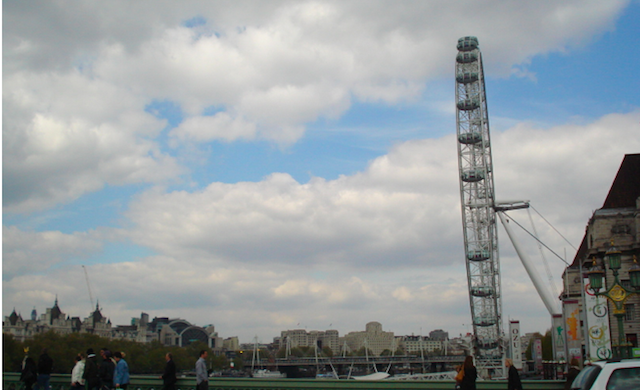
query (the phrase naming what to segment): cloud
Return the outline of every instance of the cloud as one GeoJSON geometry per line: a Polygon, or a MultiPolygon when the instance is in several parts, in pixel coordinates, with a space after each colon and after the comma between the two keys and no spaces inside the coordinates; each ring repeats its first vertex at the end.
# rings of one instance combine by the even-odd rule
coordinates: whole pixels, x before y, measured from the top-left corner
{"type": "MultiPolygon", "coordinates": [[[[436,139],[407,141],[371,162],[365,171],[331,180],[316,178],[302,185],[283,173],[275,173],[257,183],[213,183],[203,190],[166,192],[159,188],[148,191],[131,203],[126,216],[132,224],[119,232],[99,235],[23,232],[14,227],[4,227],[5,252],[3,294],[5,305],[23,307],[50,305],[52,295],[58,295],[65,311],[78,315],[87,311],[81,270],[62,261],[70,256],[85,256],[99,250],[103,241],[124,237],[159,254],[136,261],[89,266],[94,294],[114,323],[124,323],[144,310],[158,316],[181,316],[199,324],[214,323],[223,336],[239,334],[248,341],[257,329],[265,340],[301,322],[311,329],[325,329],[329,323],[343,332],[359,329],[370,320],[381,321],[386,329],[408,334],[422,327],[464,330],[469,313],[460,219],[455,138],[451,135],[436,139]],[[31,261],[27,266],[18,266],[24,258],[31,261]]],[[[640,112],[607,115],[591,123],[563,125],[542,130],[526,123],[492,135],[497,192],[502,199],[530,199],[536,209],[577,246],[592,209],[599,208],[624,154],[639,150],[640,112]],[[594,151],[594,145],[608,145],[594,151]]],[[[527,329],[540,330],[548,326],[544,307],[502,230],[500,240],[505,316],[520,319],[527,329]]],[[[540,238],[560,255],[571,257],[574,251],[533,213],[540,238]]],[[[545,254],[554,279],[561,274],[564,264],[549,253],[545,254]]],[[[537,246],[524,232],[517,233],[530,256],[537,257],[537,246]]],[[[527,211],[512,211],[509,216],[528,226],[527,211]]],[[[537,272],[547,275],[542,266],[537,272]]]]}
{"type": "Polygon", "coordinates": [[[149,137],[155,137],[164,126],[163,122],[142,111],[143,101],[130,94],[124,94],[111,84],[98,80],[89,80],[83,75],[73,72],[65,75],[16,75],[5,82],[5,111],[3,127],[3,199],[5,212],[28,212],[45,209],[59,203],[68,203],[86,193],[103,188],[106,184],[117,185],[156,182],[161,182],[175,178],[182,170],[171,156],[163,153],[149,137]]]}
{"type": "Polygon", "coordinates": [[[3,226],[3,280],[10,280],[20,275],[31,274],[39,274],[48,272],[52,267],[69,262],[73,259],[80,259],[85,258],[102,250],[102,241],[93,233],[84,233],[64,234],[58,231],[35,232],[23,231],[14,226],[3,226]]]}
{"type": "MultiPolygon", "coordinates": [[[[325,328],[329,322],[344,330],[357,329],[370,320],[378,320],[391,329],[410,333],[423,326],[446,328],[468,323],[468,300],[463,255],[454,136],[446,136],[439,139],[410,141],[397,145],[388,154],[372,161],[365,171],[333,180],[315,179],[302,185],[286,174],[276,173],[257,183],[213,184],[195,192],[154,190],[146,192],[130,205],[127,215],[133,225],[122,233],[138,245],[150,247],[160,255],[132,262],[92,266],[91,273],[102,275],[96,294],[119,319],[142,308],[161,315],[181,316],[200,323],[214,322],[226,332],[239,332],[249,339],[258,323],[265,337],[303,321],[308,327],[325,328]],[[429,316],[425,324],[424,313],[440,313],[437,317],[429,316]],[[115,292],[107,288],[113,285],[121,286],[115,292]]],[[[493,134],[496,192],[504,199],[527,199],[577,247],[592,209],[599,208],[624,154],[640,149],[637,137],[640,112],[607,115],[591,123],[565,125],[544,129],[524,124],[493,134]],[[606,145],[599,154],[590,154],[594,145],[606,145]],[[611,143],[610,139],[625,139],[624,143],[611,143]]],[[[543,329],[548,325],[544,307],[505,235],[500,231],[505,316],[519,319],[530,329],[543,329]]],[[[566,252],[570,262],[574,250],[533,212],[540,239],[561,255],[566,252]]],[[[537,257],[537,245],[523,231],[517,234],[531,257],[537,257]]],[[[551,274],[556,280],[565,264],[546,252],[551,274]]],[[[528,227],[527,211],[513,211],[508,214],[528,227]]],[[[20,277],[5,282],[8,299],[18,299],[12,292],[20,277]]],[[[545,278],[547,273],[542,266],[538,271],[545,278]]]]}
{"type": "Polygon", "coordinates": [[[445,159],[445,145],[455,151],[454,136],[443,139],[409,142],[394,149],[390,154],[374,161],[366,172],[350,177],[345,176],[333,181],[316,178],[305,184],[298,183],[289,174],[275,173],[258,183],[245,182],[233,184],[213,183],[203,190],[192,193],[181,191],[167,193],[148,191],[131,204],[128,216],[135,226],[130,235],[135,242],[171,256],[181,256],[186,252],[197,258],[212,254],[231,261],[243,263],[267,262],[305,268],[314,263],[327,265],[335,263],[356,269],[364,267],[408,267],[419,262],[438,263],[440,251],[430,249],[443,239],[450,240],[459,238],[457,228],[459,219],[455,159],[445,159]],[[445,228],[432,226],[434,220],[439,220],[445,228]],[[403,258],[399,264],[394,261],[397,257],[403,258]],[[438,232],[439,237],[428,235],[438,232]],[[419,151],[432,150],[429,154],[419,151]]]}
{"type": "Polygon", "coordinates": [[[112,2],[107,5],[81,2],[70,8],[63,3],[40,2],[38,7],[13,2],[5,7],[3,92],[5,211],[30,212],[66,203],[111,184],[155,183],[174,178],[186,171],[162,146],[162,130],[167,122],[156,120],[144,110],[151,101],[175,101],[185,114],[184,122],[171,133],[174,148],[183,143],[264,139],[287,146],[302,138],[306,124],[321,118],[340,118],[355,100],[391,104],[418,98],[427,81],[449,76],[456,38],[468,31],[478,35],[487,59],[487,71],[509,75],[515,65],[523,75],[528,72],[520,67],[537,54],[568,48],[608,29],[628,1],[578,1],[542,4],[466,3],[416,3],[401,5],[383,1],[368,2],[365,10],[359,2],[285,1],[259,4],[194,2],[176,4],[112,2]],[[202,116],[213,107],[218,111],[213,117],[202,116]],[[197,16],[199,23],[185,23],[197,16]]]}

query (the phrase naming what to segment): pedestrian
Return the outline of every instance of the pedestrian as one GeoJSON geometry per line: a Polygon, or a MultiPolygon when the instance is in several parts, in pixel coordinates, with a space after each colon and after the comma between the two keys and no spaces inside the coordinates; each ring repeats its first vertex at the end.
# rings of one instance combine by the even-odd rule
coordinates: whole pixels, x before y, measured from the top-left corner
{"type": "Polygon", "coordinates": [[[461,370],[464,370],[463,376],[460,382],[460,390],[476,390],[476,385],[477,371],[473,363],[473,357],[469,355],[465,359],[461,370]]]}
{"type": "Polygon", "coordinates": [[[45,390],[49,390],[50,377],[53,365],[53,361],[47,352],[47,348],[43,348],[40,356],[38,360],[38,365],[37,369],[38,373],[36,389],[45,390]]]}
{"type": "Polygon", "coordinates": [[[83,355],[79,352],[75,359],[75,364],[72,370],[71,379],[71,387],[75,390],[84,390],[84,385],[85,381],[83,377],[85,365],[85,361],[83,355]]]}
{"type": "Polygon", "coordinates": [[[24,382],[25,390],[31,390],[33,385],[37,382],[37,367],[35,361],[28,355],[29,351],[29,346],[24,349],[25,356],[22,363],[22,367],[21,372],[20,381],[24,382]]]}
{"type": "Polygon", "coordinates": [[[129,370],[127,362],[124,359],[124,354],[121,352],[115,352],[113,356],[116,362],[113,380],[116,388],[120,388],[126,390],[129,383],[129,370]]]}
{"type": "Polygon", "coordinates": [[[506,359],[505,364],[508,369],[508,383],[507,390],[523,390],[521,382],[518,371],[513,365],[512,359],[506,359]]]}
{"type": "Polygon", "coordinates": [[[576,358],[572,358],[570,362],[570,367],[566,375],[566,382],[564,388],[566,390],[570,390],[572,384],[575,378],[576,378],[580,371],[579,363],[577,359],[576,358]]]}
{"type": "Polygon", "coordinates": [[[96,361],[96,356],[92,348],[87,349],[87,356],[85,362],[84,372],[82,377],[85,381],[85,385],[87,390],[96,390],[100,388],[100,384],[99,369],[98,365],[96,361]]]}
{"type": "Polygon", "coordinates": [[[455,367],[455,370],[457,373],[454,379],[455,379],[455,388],[456,390],[460,389],[460,385],[462,380],[464,376],[464,372],[463,367],[462,365],[459,365],[455,367]]]}
{"type": "Polygon", "coordinates": [[[103,390],[108,390],[113,388],[113,381],[115,370],[115,362],[112,358],[112,354],[108,349],[104,348],[101,351],[102,361],[99,366],[100,388],[103,390]]]}
{"type": "Polygon", "coordinates": [[[172,358],[172,353],[167,353],[165,357],[166,363],[162,377],[163,381],[163,390],[175,390],[175,386],[177,381],[176,373],[177,371],[176,366],[172,358]]]}
{"type": "Polygon", "coordinates": [[[196,371],[196,381],[197,385],[196,390],[208,390],[208,378],[206,366],[206,359],[209,353],[205,350],[200,351],[200,356],[196,363],[195,367],[196,371]]]}

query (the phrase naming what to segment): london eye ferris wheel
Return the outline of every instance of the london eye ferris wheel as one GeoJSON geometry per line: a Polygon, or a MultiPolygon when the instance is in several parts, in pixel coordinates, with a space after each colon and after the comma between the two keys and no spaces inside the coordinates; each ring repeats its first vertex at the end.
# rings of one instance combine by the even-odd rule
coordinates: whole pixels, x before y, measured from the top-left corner
{"type": "Polygon", "coordinates": [[[501,287],[495,206],[495,199],[490,134],[482,60],[477,38],[472,36],[467,36],[459,39],[457,46],[458,51],[455,68],[457,119],[457,143],[465,259],[474,338],[473,347],[478,368],[501,370],[503,357],[501,287]]]}

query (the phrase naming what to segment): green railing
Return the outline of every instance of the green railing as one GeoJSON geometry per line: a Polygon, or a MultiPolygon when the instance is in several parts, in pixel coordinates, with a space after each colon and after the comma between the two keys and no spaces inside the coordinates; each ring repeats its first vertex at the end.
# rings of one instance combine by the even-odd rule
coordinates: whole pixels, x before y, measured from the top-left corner
{"type": "MultiPolygon", "coordinates": [[[[375,390],[373,389],[404,390],[426,389],[431,390],[450,390],[454,388],[454,381],[397,381],[393,380],[371,381],[339,380],[289,379],[263,379],[241,378],[210,378],[209,385],[209,390],[286,390],[327,389],[343,390],[358,389],[375,390]]],[[[162,381],[159,377],[149,376],[134,376],[130,380],[129,390],[162,390],[162,381]]],[[[523,387],[527,390],[562,390],[564,385],[564,381],[524,380],[523,387]]],[[[24,388],[23,384],[19,381],[20,373],[3,373],[3,390],[20,390],[24,388]]],[[[70,386],[70,375],[52,374],[50,382],[52,390],[68,390],[70,386]]],[[[477,390],[507,390],[507,385],[506,381],[477,381],[477,390]]],[[[176,387],[179,390],[195,390],[195,377],[179,378],[176,387]]]]}

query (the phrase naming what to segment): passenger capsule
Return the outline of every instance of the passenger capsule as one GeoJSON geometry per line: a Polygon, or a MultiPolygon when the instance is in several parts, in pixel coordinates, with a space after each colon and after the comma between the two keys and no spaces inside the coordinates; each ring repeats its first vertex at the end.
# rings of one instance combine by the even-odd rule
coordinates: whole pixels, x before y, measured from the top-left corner
{"type": "Polygon", "coordinates": [[[475,318],[474,323],[477,326],[485,327],[489,326],[492,326],[496,324],[496,320],[495,317],[492,317],[487,316],[483,317],[479,317],[475,318]]]}
{"type": "Polygon", "coordinates": [[[477,49],[478,45],[478,41],[476,37],[472,36],[468,36],[466,37],[461,38],[458,40],[457,49],[460,51],[471,51],[477,49]]]}
{"type": "Polygon", "coordinates": [[[477,344],[480,349],[494,349],[498,347],[499,345],[497,341],[493,340],[479,340],[477,344]]]}
{"type": "Polygon", "coordinates": [[[460,110],[467,111],[473,110],[479,108],[479,101],[476,99],[464,99],[466,100],[462,100],[457,103],[457,106],[460,110]]]}
{"type": "Polygon", "coordinates": [[[467,258],[471,261],[484,261],[488,259],[489,259],[490,255],[489,251],[485,250],[470,250],[467,255],[467,258]]]}
{"type": "Polygon", "coordinates": [[[478,60],[478,54],[475,52],[459,52],[456,57],[456,61],[459,63],[464,64],[472,63],[478,60]]]}
{"type": "Polygon", "coordinates": [[[492,295],[493,295],[493,287],[483,286],[481,287],[472,287],[471,289],[471,293],[473,296],[480,297],[488,297],[492,295]]]}
{"type": "Polygon", "coordinates": [[[456,81],[459,83],[466,84],[478,81],[478,73],[476,72],[464,72],[466,73],[461,73],[456,76],[456,81]]]}
{"type": "Polygon", "coordinates": [[[458,138],[460,143],[467,144],[474,144],[479,142],[483,139],[482,138],[481,134],[477,132],[468,132],[470,133],[466,133],[460,134],[458,138]]]}
{"type": "Polygon", "coordinates": [[[463,171],[461,179],[466,182],[478,182],[484,179],[484,172],[481,170],[469,170],[464,172],[463,171]]]}

